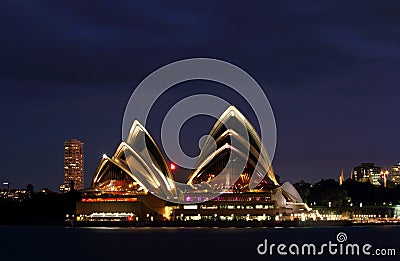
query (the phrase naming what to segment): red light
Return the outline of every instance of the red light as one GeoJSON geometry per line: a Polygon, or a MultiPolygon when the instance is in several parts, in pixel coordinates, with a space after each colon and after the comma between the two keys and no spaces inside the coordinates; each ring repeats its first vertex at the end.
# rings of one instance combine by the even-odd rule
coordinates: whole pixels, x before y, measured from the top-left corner
{"type": "Polygon", "coordinates": [[[176,169],[176,165],[172,163],[170,165],[170,170],[175,170],[176,169]]]}

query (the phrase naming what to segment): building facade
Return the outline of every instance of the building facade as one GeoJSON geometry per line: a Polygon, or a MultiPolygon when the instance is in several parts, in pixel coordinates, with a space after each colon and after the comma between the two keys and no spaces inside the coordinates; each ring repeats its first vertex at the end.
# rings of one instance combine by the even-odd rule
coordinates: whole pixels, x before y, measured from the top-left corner
{"type": "Polygon", "coordinates": [[[400,185],[400,163],[398,163],[398,164],[391,167],[390,169],[391,181],[393,181],[396,185],[400,185]]]}
{"type": "Polygon", "coordinates": [[[361,165],[354,168],[352,177],[355,181],[360,182],[369,182],[374,185],[378,186],[381,185],[381,167],[375,166],[375,164],[373,163],[361,163],[361,165]]]}
{"type": "Polygon", "coordinates": [[[64,142],[64,183],[60,187],[60,192],[67,192],[73,189],[76,190],[80,190],[84,188],[84,158],[83,147],[84,143],[76,139],[71,139],[64,142]]]}

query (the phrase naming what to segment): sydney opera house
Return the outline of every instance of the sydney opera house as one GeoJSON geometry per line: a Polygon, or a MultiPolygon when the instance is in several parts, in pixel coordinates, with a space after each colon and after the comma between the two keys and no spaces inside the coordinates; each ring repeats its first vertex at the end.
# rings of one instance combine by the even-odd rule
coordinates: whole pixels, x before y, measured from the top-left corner
{"type": "Polygon", "coordinates": [[[134,121],[128,137],[118,147],[113,156],[103,156],[95,172],[90,189],[83,190],[81,199],[76,208],[76,221],[115,221],[122,220],[134,222],[171,221],[187,222],[194,221],[231,221],[303,220],[316,218],[315,213],[305,204],[297,191],[290,183],[278,184],[271,163],[270,158],[259,136],[252,125],[234,106],[230,106],[215,123],[203,145],[195,167],[190,173],[185,183],[175,183],[173,171],[151,135],[140,122],[134,121]]]}

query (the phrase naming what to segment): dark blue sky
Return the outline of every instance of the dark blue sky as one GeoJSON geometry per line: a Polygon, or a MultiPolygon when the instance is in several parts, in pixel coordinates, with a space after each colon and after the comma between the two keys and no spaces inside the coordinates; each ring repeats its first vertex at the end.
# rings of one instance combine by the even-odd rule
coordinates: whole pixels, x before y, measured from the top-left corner
{"type": "MultiPolygon", "coordinates": [[[[0,62],[1,156],[0,180],[10,180],[13,187],[20,187],[32,182],[37,189],[44,187],[56,189],[63,179],[63,140],[74,137],[85,142],[86,182],[87,187],[102,153],[112,153],[121,139],[121,125],[125,106],[134,88],[150,73],[161,66],[184,58],[207,57],[222,59],[240,66],[252,75],[264,89],[274,110],[278,129],[278,141],[274,164],[276,172],[285,180],[296,181],[302,179],[310,181],[339,176],[343,167],[347,176],[352,166],[369,160],[385,167],[399,161],[400,95],[400,3],[396,1],[270,1],[203,1],[197,6],[188,1],[144,1],[140,4],[130,1],[26,1],[10,0],[0,2],[0,62]]],[[[217,95],[225,93],[221,89],[208,87],[203,83],[194,83],[188,88],[177,88],[160,100],[159,107],[165,108],[174,103],[173,97],[180,97],[207,90],[217,95]]],[[[161,118],[154,115],[150,131],[158,138],[157,123],[161,118]]],[[[199,134],[182,133],[189,145],[199,134]]],[[[205,132],[210,126],[193,121],[189,123],[205,132]]],[[[246,104],[233,97],[233,102],[246,113],[246,104]]],[[[193,144],[197,149],[197,139],[193,144]]]]}

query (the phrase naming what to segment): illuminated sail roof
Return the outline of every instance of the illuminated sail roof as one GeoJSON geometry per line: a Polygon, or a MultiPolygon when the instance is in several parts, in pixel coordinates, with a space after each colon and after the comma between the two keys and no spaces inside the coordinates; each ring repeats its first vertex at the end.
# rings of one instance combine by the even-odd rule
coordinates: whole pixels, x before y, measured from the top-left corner
{"type": "MultiPolygon", "coordinates": [[[[271,163],[270,158],[258,134],[250,123],[234,106],[229,106],[210,130],[208,137],[203,144],[195,169],[190,173],[186,186],[199,188],[206,183],[208,189],[225,190],[229,187],[232,191],[270,190],[278,186],[271,163]]],[[[92,183],[92,189],[103,191],[118,191],[130,193],[136,193],[143,191],[165,196],[165,198],[178,197],[182,187],[176,187],[166,160],[156,143],[144,126],[135,119],[126,141],[121,143],[112,157],[104,156],[95,173],[92,183]]]]}
{"type": "Polygon", "coordinates": [[[137,121],[135,121],[132,126],[127,142],[122,142],[117,149],[113,157],[103,157],[102,161],[97,169],[92,182],[92,186],[94,189],[103,190],[101,181],[104,180],[104,175],[108,173],[104,169],[109,164],[113,164],[122,170],[139,186],[139,190],[143,190],[155,193],[160,193],[168,198],[174,196],[175,192],[172,176],[168,168],[168,166],[160,150],[154,140],[143,126],[137,121]],[[129,166],[135,166],[135,168],[129,168],[129,166]]]}
{"type": "Polygon", "coordinates": [[[234,106],[230,106],[221,116],[211,129],[207,138],[204,143],[195,169],[193,170],[188,179],[188,184],[193,184],[210,181],[210,177],[215,177],[213,181],[213,186],[223,186],[223,184],[232,184],[234,189],[240,190],[257,189],[262,189],[268,187],[273,187],[278,185],[273,170],[270,159],[258,134],[250,123],[234,106]],[[224,176],[224,179],[218,179],[218,175],[224,176]],[[245,166],[240,170],[235,166],[245,166]],[[233,184],[230,180],[238,180],[233,184]],[[230,173],[221,173],[222,170],[230,173]],[[217,161],[224,164],[217,164],[217,161]]]}

